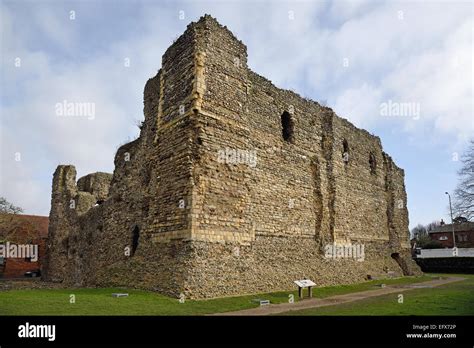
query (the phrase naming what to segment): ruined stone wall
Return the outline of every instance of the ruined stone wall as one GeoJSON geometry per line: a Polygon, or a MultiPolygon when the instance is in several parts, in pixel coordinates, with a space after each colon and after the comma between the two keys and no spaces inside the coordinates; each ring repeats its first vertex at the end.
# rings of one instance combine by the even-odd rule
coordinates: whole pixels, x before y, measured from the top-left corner
{"type": "Polygon", "coordinates": [[[293,280],[308,277],[322,285],[348,283],[389,274],[414,274],[418,271],[410,259],[407,247],[408,225],[403,173],[383,151],[379,138],[338,117],[332,110],[289,91],[278,89],[267,80],[248,69],[246,47],[227,30],[210,19],[200,24],[198,39],[204,56],[204,96],[198,118],[200,143],[195,146],[200,155],[194,171],[196,202],[196,228],[192,230],[193,250],[191,276],[186,280],[187,292],[196,297],[204,297],[293,288],[293,280]],[[324,259],[324,247],[332,242],[365,245],[365,261],[324,259]],[[228,151],[255,152],[255,161],[237,160],[230,155],[223,162],[221,153],[228,151]],[[293,133],[289,139],[283,139],[281,116],[285,111],[290,115],[293,133]]]}
{"type": "Polygon", "coordinates": [[[348,283],[365,280],[368,276],[386,276],[389,271],[399,275],[417,273],[408,253],[408,219],[403,173],[383,151],[380,139],[340,118],[330,109],[290,91],[280,89],[248,68],[246,46],[208,15],[196,23],[192,23],[164,54],[160,71],[146,83],[144,94],[144,119],[139,138],[118,148],[113,176],[95,172],[76,181],[74,166],[59,166],[54,176],[49,236],[49,254],[46,278],[76,285],[122,285],[153,289],[176,297],[181,293],[197,298],[292,289],[296,279],[311,278],[319,285],[348,283]],[[333,242],[365,244],[365,260],[324,258],[325,247],[333,242]],[[68,205],[74,200],[74,210],[68,205]]]}

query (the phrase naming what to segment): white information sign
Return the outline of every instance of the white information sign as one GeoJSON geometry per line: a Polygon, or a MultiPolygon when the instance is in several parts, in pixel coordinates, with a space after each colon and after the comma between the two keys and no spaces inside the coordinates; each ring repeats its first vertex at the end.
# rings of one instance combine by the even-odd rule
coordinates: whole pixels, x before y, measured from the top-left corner
{"type": "Polygon", "coordinates": [[[293,282],[298,285],[298,287],[304,288],[307,287],[314,286],[316,285],[313,281],[308,279],[303,279],[305,280],[298,280],[293,282]]]}

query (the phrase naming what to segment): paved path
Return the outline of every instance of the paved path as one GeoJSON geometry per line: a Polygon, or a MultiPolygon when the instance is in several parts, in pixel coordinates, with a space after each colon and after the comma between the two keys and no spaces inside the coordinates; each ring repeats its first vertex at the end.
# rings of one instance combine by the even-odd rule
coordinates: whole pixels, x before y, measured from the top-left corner
{"type": "MultiPolygon", "coordinates": [[[[295,302],[292,304],[288,303],[274,304],[248,309],[237,311],[213,314],[213,315],[224,316],[244,316],[265,315],[276,314],[291,311],[320,307],[335,305],[343,303],[352,302],[368,298],[394,293],[398,293],[416,289],[419,288],[430,288],[467,279],[460,277],[449,277],[447,278],[437,279],[424,282],[405,284],[399,284],[387,285],[378,289],[345,294],[341,295],[337,295],[320,299],[321,298],[313,298],[295,302]]],[[[317,292],[317,288],[313,288],[313,292],[317,292]]]]}

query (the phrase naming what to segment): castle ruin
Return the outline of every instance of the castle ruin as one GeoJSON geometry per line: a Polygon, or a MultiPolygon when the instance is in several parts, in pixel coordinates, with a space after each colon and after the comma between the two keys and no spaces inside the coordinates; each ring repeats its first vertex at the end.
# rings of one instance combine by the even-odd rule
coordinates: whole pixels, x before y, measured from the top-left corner
{"type": "Polygon", "coordinates": [[[375,277],[420,273],[410,256],[404,173],[383,150],[379,138],[337,116],[332,109],[280,88],[247,68],[247,47],[213,18],[207,15],[187,26],[187,30],[165,51],[160,71],[146,83],[144,91],[144,121],[137,139],[120,147],[116,153],[114,174],[93,173],[76,180],[76,171],[73,165],[59,165],[54,174],[53,181],[47,258],[43,273],[44,279],[74,286],[123,286],[150,289],[175,297],[183,294],[190,298],[203,298],[296,289],[293,281],[308,278],[320,285],[347,284],[375,277]],[[329,245],[364,245],[364,259],[326,257],[329,245]]]}

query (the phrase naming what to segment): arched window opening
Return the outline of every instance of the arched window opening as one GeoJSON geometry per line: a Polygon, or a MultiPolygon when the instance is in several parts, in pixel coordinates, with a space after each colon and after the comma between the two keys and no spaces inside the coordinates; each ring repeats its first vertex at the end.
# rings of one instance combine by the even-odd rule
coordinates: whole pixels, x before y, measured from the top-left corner
{"type": "Polygon", "coordinates": [[[281,115],[282,135],[284,140],[290,143],[294,143],[294,121],[291,115],[286,111],[281,115]]]}
{"type": "Polygon", "coordinates": [[[346,139],[344,139],[343,142],[343,148],[342,157],[345,164],[347,164],[349,161],[349,147],[348,143],[346,139]]]}
{"type": "Polygon", "coordinates": [[[132,243],[131,256],[135,256],[134,255],[137,249],[139,242],[139,229],[136,225],[132,233],[132,243]]]}
{"type": "Polygon", "coordinates": [[[370,170],[371,174],[375,174],[376,172],[377,163],[376,162],[376,158],[374,154],[372,153],[370,153],[369,156],[369,160],[370,170]]]}

